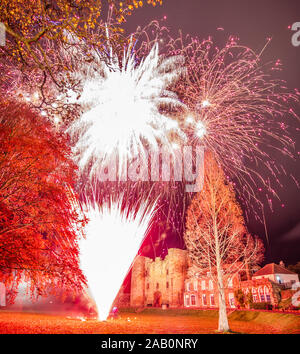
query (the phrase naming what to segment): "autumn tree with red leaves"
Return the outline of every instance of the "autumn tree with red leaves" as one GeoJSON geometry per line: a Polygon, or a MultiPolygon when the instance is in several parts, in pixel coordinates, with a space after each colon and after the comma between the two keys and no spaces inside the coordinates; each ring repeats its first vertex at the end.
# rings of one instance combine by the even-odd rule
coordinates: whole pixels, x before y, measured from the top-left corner
{"type": "Polygon", "coordinates": [[[30,284],[30,292],[32,297],[52,293],[60,293],[63,288],[65,292],[80,290],[85,281],[79,265],[76,228],[80,228],[82,222],[72,207],[68,195],[68,188],[73,186],[76,168],[71,159],[71,152],[66,137],[59,133],[54,131],[50,123],[44,118],[34,113],[24,105],[1,101],[0,106],[0,253],[0,281],[4,281],[8,287],[16,290],[20,282],[24,280],[30,284]]]}
{"type": "Polygon", "coordinates": [[[241,208],[236,200],[234,190],[231,184],[227,182],[224,173],[213,157],[209,152],[205,155],[204,178],[203,189],[193,199],[187,213],[186,228],[184,236],[185,243],[188,250],[192,265],[191,270],[192,275],[200,275],[209,273],[213,281],[217,286],[219,297],[219,321],[218,330],[222,332],[229,331],[229,327],[226,309],[225,292],[226,282],[235,275],[237,274],[247,266],[252,266],[260,262],[263,257],[263,244],[257,237],[253,237],[247,232],[241,208]]]}

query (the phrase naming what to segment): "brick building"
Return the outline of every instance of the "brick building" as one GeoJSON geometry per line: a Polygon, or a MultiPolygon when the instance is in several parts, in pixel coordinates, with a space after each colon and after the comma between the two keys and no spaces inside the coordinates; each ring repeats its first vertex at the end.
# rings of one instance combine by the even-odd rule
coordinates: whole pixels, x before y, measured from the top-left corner
{"type": "MultiPolygon", "coordinates": [[[[153,260],[147,257],[139,256],[135,261],[132,268],[131,285],[130,296],[127,297],[129,305],[129,297],[131,307],[146,307],[152,306],[159,307],[163,305],[168,307],[205,308],[211,308],[218,307],[219,298],[217,288],[209,274],[195,278],[189,278],[188,273],[189,263],[187,251],[174,248],[168,249],[168,255],[163,259],[158,257],[153,260]]],[[[226,303],[228,307],[234,308],[238,306],[235,294],[238,289],[244,293],[245,298],[249,297],[249,293],[252,293],[252,302],[267,302],[273,305],[277,305],[280,300],[280,293],[283,279],[290,282],[299,281],[298,275],[289,271],[282,266],[270,264],[262,268],[253,274],[248,269],[244,269],[240,272],[231,278],[224,278],[226,303]],[[278,277],[277,274],[284,274],[288,277],[278,277]]]]}
{"type": "MultiPolygon", "coordinates": [[[[240,273],[231,278],[225,279],[224,284],[226,284],[225,289],[225,299],[228,308],[235,308],[239,306],[235,294],[237,290],[241,290],[244,295],[245,300],[251,292],[253,302],[267,302],[273,305],[277,305],[280,300],[280,287],[275,283],[266,278],[264,279],[250,279],[241,280],[240,273]]],[[[218,308],[219,300],[218,290],[215,283],[213,281],[209,276],[203,276],[196,279],[187,279],[185,283],[184,302],[184,307],[218,308]]]]}
{"type": "Polygon", "coordinates": [[[297,274],[285,268],[285,267],[282,261],[281,261],[279,265],[272,263],[266,265],[255,273],[252,278],[255,279],[262,279],[266,278],[271,280],[271,281],[275,283],[284,285],[284,287],[291,287],[294,283],[299,282],[299,278],[297,274]]]}

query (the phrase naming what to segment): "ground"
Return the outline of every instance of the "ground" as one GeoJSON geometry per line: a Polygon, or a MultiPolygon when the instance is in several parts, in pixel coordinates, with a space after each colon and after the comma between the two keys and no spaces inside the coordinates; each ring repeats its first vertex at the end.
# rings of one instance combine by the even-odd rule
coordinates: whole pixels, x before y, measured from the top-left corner
{"type": "MultiPolygon", "coordinates": [[[[31,313],[27,313],[0,311],[0,333],[42,333],[55,334],[84,333],[89,334],[140,333],[149,334],[168,333],[172,334],[179,333],[183,334],[204,333],[216,333],[218,318],[217,311],[175,310],[159,310],[149,309],[138,313],[131,311],[121,312],[118,318],[102,322],[90,319],[86,319],[78,317],[31,313]]],[[[300,334],[300,316],[291,314],[271,313],[255,311],[237,311],[229,314],[229,321],[232,332],[237,333],[289,333],[300,334]]]]}

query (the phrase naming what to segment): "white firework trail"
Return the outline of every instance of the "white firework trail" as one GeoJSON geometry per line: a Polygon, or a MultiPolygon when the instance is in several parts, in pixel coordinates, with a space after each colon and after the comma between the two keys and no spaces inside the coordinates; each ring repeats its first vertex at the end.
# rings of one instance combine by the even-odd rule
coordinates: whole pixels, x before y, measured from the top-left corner
{"type": "Polygon", "coordinates": [[[98,317],[101,321],[106,320],[109,315],[110,309],[142,243],[150,228],[153,217],[155,206],[147,207],[145,203],[141,203],[138,210],[133,211],[127,207],[122,208],[122,197],[117,201],[112,201],[100,207],[96,202],[87,202],[83,207],[84,212],[89,221],[84,229],[85,237],[80,239],[80,258],[81,268],[87,280],[89,288],[97,306],[98,317]]]}

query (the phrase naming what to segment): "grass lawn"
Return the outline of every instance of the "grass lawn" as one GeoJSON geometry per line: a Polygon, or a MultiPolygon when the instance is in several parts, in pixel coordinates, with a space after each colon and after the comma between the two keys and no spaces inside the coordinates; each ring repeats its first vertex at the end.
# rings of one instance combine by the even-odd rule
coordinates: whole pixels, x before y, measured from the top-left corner
{"type": "MultiPolygon", "coordinates": [[[[89,319],[77,318],[69,316],[42,314],[33,313],[0,311],[0,333],[44,333],[53,334],[84,333],[89,334],[140,333],[149,334],[168,333],[172,334],[179,333],[183,334],[204,333],[216,333],[218,319],[218,315],[217,311],[185,310],[171,310],[147,309],[138,313],[129,310],[120,313],[119,318],[101,322],[89,319]]],[[[258,312],[237,311],[230,314],[229,319],[231,330],[236,333],[296,333],[300,334],[300,316],[289,314],[258,312]]]]}

